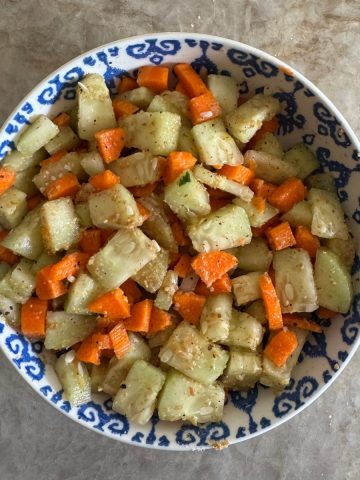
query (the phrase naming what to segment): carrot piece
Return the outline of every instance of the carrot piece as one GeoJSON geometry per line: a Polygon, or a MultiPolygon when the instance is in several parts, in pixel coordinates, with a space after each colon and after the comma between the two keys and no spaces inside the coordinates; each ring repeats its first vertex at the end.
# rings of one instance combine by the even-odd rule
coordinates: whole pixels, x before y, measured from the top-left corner
{"type": "Polygon", "coordinates": [[[149,299],[144,300],[139,302],[132,305],[130,318],[126,319],[124,323],[126,329],[130,331],[137,332],[148,332],[149,330],[151,314],[153,306],[153,301],[149,299]]]}
{"type": "Polygon", "coordinates": [[[100,364],[101,353],[101,349],[99,345],[95,335],[93,334],[82,341],[79,347],[76,351],[75,355],[77,360],[87,363],[98,365],[100,364]]]}
{"type": "Polygon", "coordinates": [[[182,64],[178,64],[173,68],[181,84],[183,89],[190,98],[196,97],[209,91],[206,85],[201,78],[190,65],[185,63],[180,63],[182,64]]]}
{"type": "Polygon", "coordinates": [[[1,195],[10,188],[14,185],[16,178],[16,172],[15,172],[9,168],[1,167],[0,168],[0,195],[1,195]]]}
{"type": "Polygon", "coordinates": [[[67,150],[64,149],[57,152],[51,156],[46,159],[42,160],[40,163],[41,168],[48,167],[48,166],[57,162],[62,158],[68,153],[67,150]]]}
{"type": "Polygon", "coordinates": [[[90,228],[83,231],[79,244],[79,245],[83,252],[93,255],[99,251],[102,245],[102,233],[100,229],[96,228],[90,228]]]}
{"type": "Polygon", "coordinates": [[[112,104],[113,106],[114,112],[116,119],[130,115],[137,112],[140,109],[136,105],[129,101],[120,99],[114,99],[112,104]]]}
{"type": "Polygon", "coordinates": [[[135,281],[130,278],[128,280],[121,285],[121,288],[125,294],[128,299],[130,305],[139,302],[142,296],[142,293],[135,281]]]}
{"type": "Polygon", "coordinates": [[[181,315],[183,319],[193,324],[198,324],[200,319],[201,314],[206,300],[206,297],[202,295],[199,295],[193,292],[185,292],[178,290],[174,295],[174,309],[181,315]]]}
{"type": "Polygon", "coordinates": [[[293,177],[287,179],[271,193],[268,197],[268,201],[272,206],[277,207],[280,212],[284,213],[291,209],[293,206],[304,199],[306,195],[306,188],[301,180],[297,178],[293,177]]]}
{"type": "MultiPolygon", "coordinates": [[[[18,262],[19,258],[18,256],[14,254],[11,250],[5,247],[0,244],[0,261],[2,261],[12,266],[16,264],[18,262]]],[[[4,239],[5,239],[9,232],[2,230],[4,231],[0,231],[0,242],[4,239]]]]}
{"type": "Polygon", "coordinates": [[[338,312],[333,311],[328,309],[324,307],[319,307],[317,311],[316,310],[317,316],[321,319],[330,319],[338,315],[338,312]]]}
{"type": "Polygon", "coordinates": [[[215,281],[209,288],[200,280],[196,286],[195,293],[201,295],[206,296],[215,295],[221,293],[227,293],[231,292],[232,287],[230,278],[228,274],[224,274],[221,278],[215,281]]]}
{"type": "Polygon", "coordinates": [[[119,319],[126,318],[130,316],[130,306],[127,298],[124,293],[120,288],[117,288],[100,296],[94,300],[88,305],[88,309],[90,312],[102,314],[110,318],[115,318],[119,319]]]}
{"type": "Polygon", "coordinates": [[[212,212],[217,210],[225,206],[229,203],[229,200],[227,199],[222,199],[210,198],[210,204],[212,212]]]}
{"type": "Polygon", "coordinates": [[[220,116],[222,112],[219,102],[210,91],[197,96],[190,99],[189,106],[192,122],[194,125],[202,123],[209,120],[214,119],[220,116]]]}
{"type": "Polygon", "coordinates": [[[48,273],[48,279],[53,282],[57,282],[65,279],[69,277],[74,276],[86,265],[90,257],[90,253],[78,252],[74,252],[64,256],[60,261],[53,265],[51,265],[51,268],[48,273]]]}
{"type": "Polygon", "coordinates": [[[136,204],[140,214],[143,218],[143,222],[144,222],[151,216],[151,212],[144,206],[139,202],[137,201],[136,200],[136,204]]]}
{"type": "Polygon", "coordinates": [[[307,250],[311,258],[315,258],[317,251],[320,247],[320,241],[318,237],[312,234],[308,228],[304,226],[298,225],[296,227],[295,234],[296,246],[303,249],[307,250]]]}
{"type": "Polygon", "coordinates": [[[128,335],[124,326],[122,322],[120,322],[114,327],[113,327],[109,333],[109,335],[115,355],[118,359],[124,356],[128,351],[130,347],[130,341],[128,335]]]}
{"type": "Polygon", "coordinates": [[[251,202],[260,213],[264,213],[265,211],[266,206],[265,201],[263,197],[257,196],[256,195],[252,198],[251,202]]]}
{"type": "Polygon", "coordinates": [[[252,149],[259,140],[263,138],[265,134],[270,133],[274,133],[278,130],[279,124],[278,118],[276,116],[271,119],[271,120],[263,122],[262,126],[255,134],[251,139],[247,145],[247,149],[252,149]]]}
{"type": "Polygon", "coordinates": [[[260,227],[251,227],[253,236],[257,237],[261,237],[265,236],[266,232],[269,228],[277,225],[281,223],[280,216],[276,215],[273,217],[260,227]]]}
{"type": "Polygon", "coordinates": [[[112,187],[118,183],[120,183],[120,178],[110,170],[104,170],[104,171],[94,175],[90,177],[89,182],[96,190],[100,191],[108,189],[112,187]]]}
{"type": "Polygon", "coordinates": [[[71,121],[71,117],[67,113],[63,112],[59,114],[53,119],[52,118],[52,122],[59,127],[69,126],[71,121]]]}
{"type": "Polygon", "coordinates": [[[294,237],[290,226],[288,222],[283,222],[278,225],[274,227],[267,228],[266,234],[270,247],[274,250],[280,250],[296,245],[296,241],[294,237]]]}
{"type": "Polygon", "coordinates": [[[265,356],[273,362],[276,366],[281,367],[285,364],[287,360],[290,356],[295,350],[298,344],[297,338],[295,333],[289,330],[286,331],[282,330],[273,336],[269,342],[266,346],[263,352],[265,356]]]}
{"type": "Polygon", "coordinates": [[[166,186],[167,185],[173,182],[186,170],[191,169],[195,164],[197,160],[190,152],[172,151],[168,157],[163,175],[163,180],[166,186]]]}
{"type": "Polygon", "coordinates": [[[156,188],[157,186],[157,182],[153,182],[155,183],[150,183],[144,186],[137,186],[129,187],[128,189],[133,195],[133,196],[137,198],[150,195],[156,188]]]}
{"type": "Polygon", "coordinates": [[[187,96],[187,93],[184,87],[181,82],[178,82],[176,85],[175,90],[184,95],[187,96]]]}
{"type": "Polygon", "coordinates": [[[95,133],[95,137],[97,144],[98,149],[101,156],[106,163],[110,163],[118,158],[124,146],[125,142],[125,134],[123,128],[113,128],[111,129],[104,129],[99,131],[95,133]]]}
{"type": "Polygon", "coordinates": [[[119,319],[117,318],[111,318],[103,316],[99,316],[96,320],[97,320],[96,328],[101,331],[106,331],[110,330],[114,327],[119,323],[119,319]]]}
{"type": "Polygon", "coordinates": [[[250,187],[257,196],[261,196],[262,198],[266,199],[275,191],[277,187],[273,184],[268,182],[266,182],[262,179],[258,178],[253,178],[250,183],[250,187]]]}
{"type": "Polygon", "coordinates": [[[228,165],[224,165],[219,171],[218,173],[225,176],[229,179],[248,186],[252,180],[255,176],[254,172],[249,168],[242,165],[234,165],[236,166],[228,165]]]}
{"type": "Polygon", "coordinates": [[[203,253],[199,253],[191,262],[192,267],[197,274],[207,287],[209,287],[217,280],[230,270],[237,265],[238,261],[236,257],[226,252],[218,251],[212,251],[214,252],[203,253]]]}
{"type": "Polygon", "coordinates": [[[107,229],[100,229],[101,233],[102,246],[103,245],[104,245],[115,235],[116,231],[117,230],[107,229]]]}
{"type": "Polygon", "coordinates": [[[322,328],[318,324],[298,315],[294,314],[284,314],[283,317],[283,322],[284,326],[292,326],[318,333],[322,333],[322,328]]]}
{"type": "Polygon", "coordinates": [[[30,211],[34,209],[44,200],[45,200],[45,197],[40,194],[36,194],[27,199],[27,207],[28,211],[30,211]]]}
{"type": "Polygon", "coordinates": [[[77,178],[73,173],[69,173],[60,178],[55,180],[51,182],[46,186],[45,191],[46,195],[49,200],[54,200],[63,197],[76,195],[75,194],[79,191],[81,187],[79,182],[77,178]]]}
{"type": "Polygon", "coordinates": [[[272,281],[268,273],[265,272],[260,278],[259,283],[261,294],[263,300],[266,313],[266,316],[268,320],[270,330],[274,330],[282,328],[283,324],[281,308],[279,299],[277,295],[272,281]]]}
{"type": "Polygon", "coordinates": [[[172,324],[172,321],[171,316],[169,313],[154,306],[153,306],[150,319],[149,333],[155,333],[163,330],[172,324]]]}
{"type": "Polygon", "coordinates": [[[288,67],[284,66],[280,66],[279,69],[281,72],[290,77],[294,77],[295,76],[293,71],[288,67]]]}
{"type": "Polygon", "coordinates": [[[21,329],[22,333],[28,337],[33,338],[43,338],[45,335],[46,324],[46,320],[48,305],[47,301],[31,297],[26,303],[21,306],[21,329]]]}
{"type": "Polygon", "coordinates": [[[146,87],[152,90],[156,93],[160,93],[168,89],[169,70],[167,67],[153,66],[144,66],[139,69],[137,77],[137,82],[139,86],[146,87]]]}
{"type": "Polygon", "coordinates": [[[36,276],[36,295],[42,300],[49,300],[57,298],[65,294],[67,290],[64,284],[60,281],[53,281],[49,279],[49,275],[53,266],[54,265],[48,265],[39,271],[36,276]]]}
{"type": "Polygon", "coordinates": [[[183,253],[174,268],[174,270],[178,275],[181,278],[185,278],[189,272],[191,265],[192,258],[188,255],[183,253]]]}
{"type": "Polygon", "coordinates": [[[138,88],[139,85],[137,84],[136,80],[132,78],[127,76],[126,76],[121,77],[121,78],[117,89],[118,93],[122,93],[138,88]]]}
{"type": "Polygon", "coordinates": [[[170,261],[169,268],[173,268],[176,264],[180,258],[181,256],[182,255],[178,252],[170,252],[170,261]]]}
{"type": "Polygon", "coordinates": [[[184,230],[184,229],[180,221],[176,221],[171,224],[172,233],[173,233],[176,242],[178,246],[186,246],[190,244],[190,241],[184,230]]]}

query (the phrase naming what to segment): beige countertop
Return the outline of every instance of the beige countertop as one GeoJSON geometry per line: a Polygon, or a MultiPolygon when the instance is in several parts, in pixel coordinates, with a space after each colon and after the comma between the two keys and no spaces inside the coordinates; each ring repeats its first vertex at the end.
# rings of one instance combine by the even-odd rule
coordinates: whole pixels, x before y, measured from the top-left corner
{"type": "MultiPolygon", "coordinates": [[[[165,31],[203,32],[235,39],[262,49],[289,63],[315,83],[339,108],[359,136],[360,132],[359,102],[360,98],[360,2],[356,0],[243,0],[184,0],[177,2],[161,0],[0,0],[0,119],[1,123],[26,93],[53,70],[80,53],[110,41],[136,34],[165,31]]],[[[359,351],[339,379],[311,406],[289,422],[266,434],[220,452],[208,451],[200,454],[159,452],[127,446],[107,439],[83,428],[63,416],[39,398],[0,353],[0,480],[80,480],[89,478],[93,480],[138,479],[154,480],[167,479],[227,479],[236,478],[256,480],[354,480],[360,478],[359,448],[360,444],[360,381],[359,368],[359,351]]]]}

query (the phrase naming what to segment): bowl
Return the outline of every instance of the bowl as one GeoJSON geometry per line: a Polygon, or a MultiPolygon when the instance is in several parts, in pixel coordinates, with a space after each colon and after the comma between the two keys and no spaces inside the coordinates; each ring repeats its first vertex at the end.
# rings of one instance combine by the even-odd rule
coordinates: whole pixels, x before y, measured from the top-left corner
{"type": "MultiPolygon", "coordinates": [[[[244,44],[223,38],[199,34],[175,33],[162,33],[134,37],[110,43],[81,55],[58,69],[35,87],[13,111],[0,131],[0,159],[13,147],[15,137],[32,118],[39,114],[56,114],[71,107],[75,100],[77,82],[86,74],[95,72],[103,75],[111,91],[115,94],[118,77],[143,65],[168,65],[188,61],[197,71],[232,75],[239,82],[241,94],[246,95],[262,92],[274,94],[282,104],[282,111],[279,117],[279,132],[284,147],[289,147],[301,140],[315,152],[324,170],[333,174],[343,207],[358,245],[360,238],[360,208],[358,194],[360,179],[360,144],[346,120],[327,97],[305,77],[274,57],[244,44]]],[[[359,344],[360,258],[356,256],[353,272],[355,295],[351,310],[347,315],[338,317],[325,325],[323,333],[311,335],[305,345],[289,385],[279,394],[259,385],[248,392],[230,392],[222,421],[198,426],[160,421],[155,415],[149,424],[143,427],[130,422],[126,417],[111,411],[111,401],[106,395],[96,394],[91,402],[75,408],[66,400],[47,353],[42,351],[42,343],[31,343],[0,320],[0,344],[4,353],[17,370],[39,395],[65,415],[83,425],[110,438],[134,445],[167,450],[198,450],[212,447],[219,448],[262,434],[290,419],[318,398],[339,375],[349,361],[359,344]]]]}

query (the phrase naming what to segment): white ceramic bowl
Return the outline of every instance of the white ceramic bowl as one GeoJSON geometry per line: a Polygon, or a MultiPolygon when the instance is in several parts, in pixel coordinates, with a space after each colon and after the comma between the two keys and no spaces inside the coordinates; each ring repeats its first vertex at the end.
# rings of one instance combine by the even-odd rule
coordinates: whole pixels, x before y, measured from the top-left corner
{"type": "MultiPolygon", "coordinates": [[[[302,140],[315,152],[324,170],[332,172],[345,211],[358,245],[360,237],[360,213],[358,191],[360,180],[360,145],[349,125],[337,109],[311,82],[279,60],[263,52],[243,44],[222,38],[199,34],[173,33],[161,33],[124,39],[95,49],[80,56],[58,69],[43,81],[17,106],[0,131],[0,160],[13,145],[14,138],[28,121],[40,113],[54,115],[71,107],[75,100],[75,85],[84,74],[94,72],[104,75],[110,89],[115,92],[118,79],[123,73],[135,70],[143,65],[173,64],[180,62],[192,63],[195,69],[210,73],[230,74],[239,82],[241,93],[250,95],[263,91],[272,93],[280,100],[282,107],[279,132],[283,145],[289,147],[302,140]]],[[[347,316],[340,316],[325,326],[324,333],[312,335],[306,343],[290,384],[282,393],[276,395],[270,390],[259,386],[246,393],[233,392],[229,397],[222,422],[195,427],[187,424],[163,422],[154,417],[149,425],[141,427],[128,421],[126,417],[112,412],[110,400],[104,395],[95,395],[92,402],[74,409],[65,399],[59,383],[40,343],[33,344],[0,321],[0,342],[2,350],[17,370],[34,389],[51,404],[77,422],[111,438],[135,445],[172,450],[202,449],[242,441],[265,432],[289,419],[311,403],[335,380],[353,355],[360,341],[359,303],[360,299],[359,280],[360,260],[357,256],[353,271],[355,295],[351,311],[347,316]]]]}

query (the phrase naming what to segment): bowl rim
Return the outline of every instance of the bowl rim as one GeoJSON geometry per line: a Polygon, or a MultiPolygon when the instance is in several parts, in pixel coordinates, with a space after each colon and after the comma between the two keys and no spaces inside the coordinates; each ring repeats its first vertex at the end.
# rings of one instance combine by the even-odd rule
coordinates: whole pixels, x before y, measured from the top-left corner
{"type": "MultiPolygon", "coordinates": [[[[348,135],[356,150],[360,153],[360,141],[349,123],[335,105],[318,87],[295,68],[274,56],[260,49],[236,40],[209,34],[186,32],[167,31],[141,34],[118,39],[96,47],[76,56],[53,71],[34,86],[18,103],[1,125],[0,134],[26,100],[42,85],[47,83],[56,74],[62,72],[64,68],[83,58],[104,49],[126,42],[148,39],[154,37],[161,39],[167,39],[171,36],[183,41],[187,38],[193,38],[199,40],[206,40],[210,42],[223,42],[228,47],[242,49],[272,63],[280,69],[291,71],[294,77],[300,80],[304,85],[312,90],[336,116],[348,135]]],[[[90,425],[76,417],[71,416],[51,401],[49,397],[40,394],[39,390],[31,379],[13,363],[9,353],[0,342],[0,349],[13,367],[23,378],[37,394],[41,398],[66,417],[91,431],[102,435],[108,438],[128,445],[164,451],[197,452],[214,448],[210,445],[186,447],[171,443],[165,448],[157,445],[149,445],[145,443],[137,443],[126,437],[115,437],[106,431],[96,430],[90,425]]],[[[228,446],[240,443],[266,433],[288,421],[308,407],[328,389],[338,377],[349,363],[360,345],[360,335],[358,335],[349,352],[347,357],[341,364],[339,369],[334,373],[329,381],[321,386],[303,405],[279,418],[268,426],[258,431],[229,442],[228,446]]]]}

